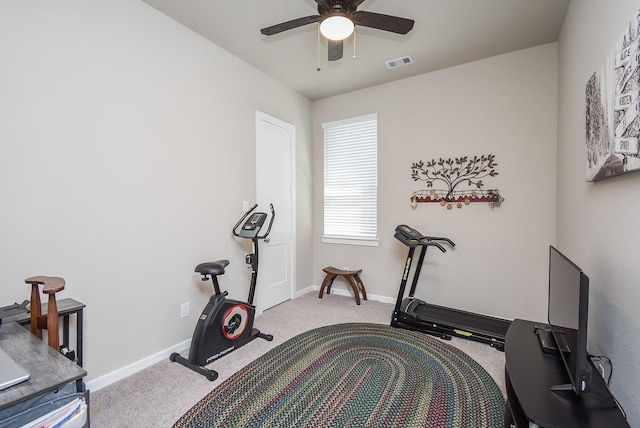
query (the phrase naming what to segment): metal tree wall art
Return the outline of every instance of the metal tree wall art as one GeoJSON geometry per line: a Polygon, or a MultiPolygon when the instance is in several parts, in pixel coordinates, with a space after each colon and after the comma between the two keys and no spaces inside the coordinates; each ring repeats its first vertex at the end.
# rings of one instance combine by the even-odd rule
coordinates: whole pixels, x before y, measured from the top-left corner
{"type": "Polygon", "coordinates": [[[415,181],[422,181],[426,183],[427,189],[415,191],[411,197],[411,207],[415,209],[418,202],[436,202],[448,209],[452,209],[454,205],[460,208],[473,202],[487,202],[491,208],[500,206],[504,199],[499,193],[498,189],[484,189],[483,177],[497,177],[495,155],[489,154],[480,156],[453,158],[445,159],[441,158],[437,161],[433,159],[425,163],[421,160],[411,165],[411,178],[415,181]]]}

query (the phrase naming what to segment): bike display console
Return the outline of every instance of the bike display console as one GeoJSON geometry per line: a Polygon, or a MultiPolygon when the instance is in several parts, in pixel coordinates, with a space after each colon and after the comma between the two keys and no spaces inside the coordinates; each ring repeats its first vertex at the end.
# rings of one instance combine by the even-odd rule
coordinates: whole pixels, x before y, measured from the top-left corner
{"type": "Polygon", "coordinates": [[[444,245],[455,247],[455,245],[449,238],[426,236],[407,225],[398,225],[393,236],[409,248],[395,307],[392,317],[391,326],[401,328],[420,331],[447,339],[455,336],[486,343],[500,351],[504,351],[505,336],[510,324],[508,320],[430,304],[414,297],[415,292],[428,247],[434,247],[442,252],[446,252],[444,245]],[[408,297],[404,297],[416,248],[420,248],[419,254],[408,297]]]}

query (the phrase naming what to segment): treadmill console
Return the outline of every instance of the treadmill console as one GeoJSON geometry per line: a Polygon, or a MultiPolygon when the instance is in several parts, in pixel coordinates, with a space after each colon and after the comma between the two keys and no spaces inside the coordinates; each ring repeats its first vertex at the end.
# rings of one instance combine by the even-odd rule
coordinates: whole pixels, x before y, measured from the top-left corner
{"type": "Polygon", "coordinates": [[[397,235],[401,236],[407,240],[420,240],[425,238],[421,233],[407,225],[402,224],[396,227],[395,231],[397,235]]]}

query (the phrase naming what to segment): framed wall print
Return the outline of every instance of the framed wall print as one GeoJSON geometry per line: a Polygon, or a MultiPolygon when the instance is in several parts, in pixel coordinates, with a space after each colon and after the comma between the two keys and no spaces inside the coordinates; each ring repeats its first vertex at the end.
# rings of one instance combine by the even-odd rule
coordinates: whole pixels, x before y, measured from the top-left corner
{"type": "Polygon", "coordinates": [[[603,65],[590,78],[586,86],[586,181],[595,181],[640,169],[640,109],[639,105],[640,57],[639,41],[640,25],[640,10],[629,23],[627,28],[608,55],[603,65]]]}

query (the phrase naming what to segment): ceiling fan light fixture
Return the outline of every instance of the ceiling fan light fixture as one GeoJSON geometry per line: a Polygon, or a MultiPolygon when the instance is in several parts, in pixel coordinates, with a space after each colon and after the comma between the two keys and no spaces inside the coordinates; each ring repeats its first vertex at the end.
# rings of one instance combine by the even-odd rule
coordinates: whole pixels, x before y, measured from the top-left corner
{"type": "Polygon", "coordinates": [[[352,20],[345,16],[341,15],[334,15],[324,19],[320,25],[320,31],[323,36],[330,40],[337,41],[344,40],[352,34],[354,30],[354,24],[352,20]]]}

